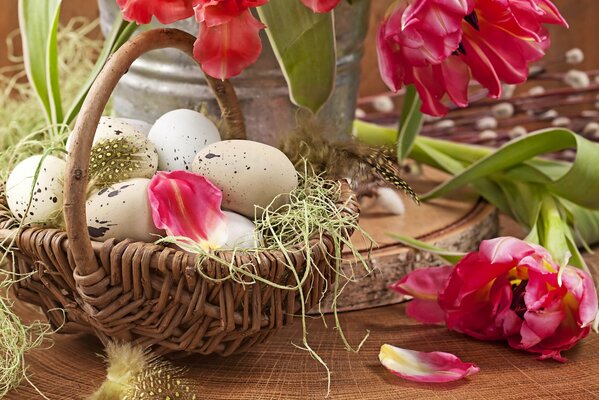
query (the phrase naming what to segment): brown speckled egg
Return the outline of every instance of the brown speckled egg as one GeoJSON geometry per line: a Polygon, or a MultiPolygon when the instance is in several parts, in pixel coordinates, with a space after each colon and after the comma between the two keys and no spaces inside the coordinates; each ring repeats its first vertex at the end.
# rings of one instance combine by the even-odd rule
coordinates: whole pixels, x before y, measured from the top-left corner
{"type": "Polygon", "coordinates": [[[164,231],[157,229],[153,222],[147,191],[151,179],[137,178],[121,182],[95,192],[88,199],[86,205],[86,212],[88,228],[91,239],[97,241],[104,241],[111,238],[119,240],[129,239],[145,242],[153,242],[157,240],[159,235],[164,235],[164,231]]]}
{"type": "Polygon", "coordinates": [[[255,206],[265,208],[278,196],[277,201],[272,205],[275,209],[289,201],[287,194],[298,187],[298,176],[292,163],[281,151],[274,147],[257,142],[242,140],[229,140],[212,144],[204,148],[197,154],[192,167],[192,171],[204,176],[210,180],[223,191],[223,208],[234,211],[251,219],[262,214],[259,209],[255,210],[255,206]]]}

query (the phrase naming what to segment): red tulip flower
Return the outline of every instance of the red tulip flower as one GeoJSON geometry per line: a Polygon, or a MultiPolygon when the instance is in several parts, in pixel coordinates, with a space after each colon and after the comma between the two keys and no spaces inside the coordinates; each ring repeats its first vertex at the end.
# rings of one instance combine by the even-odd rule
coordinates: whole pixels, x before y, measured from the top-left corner
{"type": "MultiPolygon", "coordinates": [[[[149,23],[154,15],[162,24],[168,24],[176,21],[194,16],[200,25],[197,40],[194,47],[194,56],[200,63],[204,72],[212,77],[220,79],[227,79],[238,75],[246,68],[256,62],[262,51],[262,44],[259,33],[266,27],[251,14],[251,9],[266,4],[269,0],[116,0],[125,19],[143,24],[149,23]]],[[[341,0],[302,0],[302,3],[315,12],[330,12],[341,0]]]]}
{"type": "Polygon", "coordinates": [[[379,29],[377,43],[380,70],[384,81],[392,90],[397,91],[405,84],[414,84],[423,102],[422,111],[428,114],[440,116],[447,113],[446,97],[458,106],[465,107],[468,103],[468,85],[472,77],[488,89],[489,97],[496,98],[501,95],[502,83],[517,84],[527,80],[529,64],[542,58],[550,43],[549,35],[543,24],[567,25],[557,9],[549,0],[406,0],[395,4],[379,29]]]}
{"type": "Polygon", "coordinates": [[[598,312],[597,292],[591,276],[582,270],[565,266],[560,279],[559,268],[544,248],[510,237],[503,237],[482,242],[478,252],[469,253],[454,267],[429,268],[414,271],[392,286],[392,289],[415,298],[408,307],[409,315],[425,323],[445,322],[448,328],[482,340],[506,340],[511,347],[539,354],[541,359],[550,358],[564,362],[561,352],[569,349],[588,335],[598,312]]]}

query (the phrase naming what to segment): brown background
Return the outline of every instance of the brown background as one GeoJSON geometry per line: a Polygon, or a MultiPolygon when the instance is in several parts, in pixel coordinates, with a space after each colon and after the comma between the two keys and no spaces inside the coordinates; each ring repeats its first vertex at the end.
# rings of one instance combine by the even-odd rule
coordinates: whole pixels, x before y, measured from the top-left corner
{"type": "MultiPolygon", "coordinates": [[[[573,47],[579,47],[585,50],[586,58],[585,63],[579,68],[592,69],[599,67],[599,53],[596,42],[599,31],[599,0],[553,0],[572,27],[568,30],[561,28],[552,29],[554,44],[546,60],[549,62],[560,59],[564,52],[573,47]]],[[[379,93],[385,89],[378,75],[376,52],[374,48],[375,27],[382,19],[386,9],[395,0],[373,0],[371,23],[371,31],[369,35],[363,66],[363,75],[362,94],[379,93]]],[[[92,18],[96,17],[98,12],[95,0],[64,0],[62,17],[64,22],[75,15],[82,15],[92,18]]],[[[18,23],[17,14],[17,0],[2,0],[3,4],[0,14],[0,38],[5,38],[8,33],[17,28],[18,23]]],[[[7,64],[7,48],[3,39],[0,43],[0,66],[7,64]]]]}

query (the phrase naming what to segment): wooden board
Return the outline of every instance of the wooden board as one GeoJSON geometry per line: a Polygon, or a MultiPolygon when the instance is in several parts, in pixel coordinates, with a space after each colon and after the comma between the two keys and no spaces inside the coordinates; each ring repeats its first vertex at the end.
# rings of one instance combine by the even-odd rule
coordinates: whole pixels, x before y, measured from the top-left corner
{"type": "MultiPolygon", "coordinates": [[[[498,221],[496,209],[479,199],[477,195],[469,190],[463,189],[449,196],[418,205],[406,199],[406,214],[401,216],[389,214],[371,202],[363,205],[361,213],[360,226],[371,235],[378,245],[368,256],[370,245],[361,235],[354,235],[353,242],[369,260],[368,263],[373,272],[365,276],[364,268],[353,268],[357,281],[350,284],[337,300],[338,309],[344,311],[356,310],[398,303],[403,300],[402,296],[387,290],[388,285],[396,281],[412,270],[433,265],[439,265],[443,261],[429,253],[425,253],[406,247],[388,235],[388,233],[397,233],[417,238],[431,244],[439,247],[456,251],[470,251],[478,247],[481,240],[497,236],[498,230],[498,221]]],[[[418,193],[425,193],[448,176],[431,169],[425,169],[422,176],[410,182],[418,193]]],[[[320,310],[327,312],[331,311],[331,296],[320,310]]],[[[352,275],[352,266],[348,263],[344,267],[345,275],[352,275]]]]}
{"type": "MultiPolygon", "coordinates": [[[[357,344],[368,329],[372,334],[359,354],[347,353],[334,330],[325,328],[319,319],[309,319],[310,344],[328,363],[333,373],[330,400],[376,400],[399,399],[419,400],[432,399],[496,400],[563,399],[578,400],[599,398],[599,364],[596,359],[599,352],[599,335],[592,334],[573,350],[563,353],[570,360],[565,365],[550,361],[538,361],[530,354],[513,350],[501,343],[480,342],[448,331],[444,327],[423,326],[405,317],[403,304],[341,314],[341,320],[350,341],[357,344]],[[377,357],[379,348],[384,343],[424,351],[446,351],[454,353],[466,361],[475,363],[481,368],[481,372],[463,381],[445,384],[417,384],[394,377],[379,364],[377,357]]],[[[227,358],[212,357],[204,358],[195,356],[176,363],[189,369],[186,376],[193,381],[192,388],[200,399],[221,400],[296,400],[323,399],[326,393],[325,371],[305,352],[295,347],[291,343],[300,343],[300,327],[297,323],[282,330],[268,342],[247,353],[227,358]]],[[[98,355],[102,350],[98,342],[90,337],[57,337],[54,346],[48,349],[36,351],[27,357],[31,379],[50,400],[83,399],[101,384],[104,377],[104,364],[98,355]]],[[[42,399],[28,384],[24,384],[7,396],[7,400],[42,399]]],[[[599,253],[586,258],[596,276],[599,272],[599,253]]],[[[502,230],[504,234],[516,235],[522,233],[513,228],[502,230]]],[[[34,311],[23,310],[30,317],[36,316],[34,311]]],[[[329,315],[327,321],[332,327],[332,319],[329,315]]]]}

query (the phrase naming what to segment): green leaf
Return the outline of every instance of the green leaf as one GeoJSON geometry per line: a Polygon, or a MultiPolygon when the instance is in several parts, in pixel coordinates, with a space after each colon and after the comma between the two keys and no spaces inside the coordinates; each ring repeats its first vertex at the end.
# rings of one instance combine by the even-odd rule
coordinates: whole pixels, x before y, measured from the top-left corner
{"type": "MultiPolygon", "coordinates": [[[[411,153],[411,157],[415,160],[445,171],[453,175],[456,175],[467,169],[465,164],[428,145],[427,141],[421,141],[419,136],[411,153]]],[[[510,208],[508,199],[499,185],[490,179],[483,178],[476,181],[473,185],[479,194],[488,201],[493,204],[503,212],[511,216],[514,216],[510,208]]]]}
{"type": "Polygon", "coordinates": [[[461,252],[454,252],[442,249],[419,240],[411,237],[392,233],[387,233],[387,236],[397,240],[401,243],[407,246],[415,248],[419,250],[435,254],[436,255],[453,265],[457,264],[466,254],[461,252]]]}
{"type": "Polygon", "coordinates": [[[422,103],[414,85],[409,85],[407,87],[400,119],[397,148],[397,156],[399,162],[403,161],[410,153],[413,147],[416,138],[422,128],[423,118],[420,108],[422,103]]]}
{"type": "Polygon", "coordinates": [[[61,0],[19,0],[19,20],[23,44],[24,62],[28,78],[40,101],[49,123],[55,125],[63,122],[63,112],[60,91],[57,40],[57,33],[59,22],[61,0]]]}
{"type": "Polygon", "coordinates": [[[571,224],[574,228],[574,236],[579,238],[578,242],[581,244],[587,244],[591,245],[599,243],[599,211],[581,207],[571,202],[560,199],[564,207],[570,214],[571,224]]]}
{"type": "Polygon", "coordinates": [[[353,127],[354,134],[359,141],[374,146],[396,147],[397,133],[396,130],[370,123],[358,120],[354,120],[353,127]]]}
{"type": "Polygon", "coordinates": [[[307,108],[314,113],[318,112],[331,96],[335,85],[336,67],[336,50],[333,13],[314,13],[303,5],[297,0],[272,0],[258,8],[259,17],[267,26],[266,32],[288,84],[292,102],[299,106],[307,108]]]}
{"type": "Polygon", "coordinates": [[[137,24],[133,22],[129,22],[123,21],[122,17],[118,15],[114,23],[110,32],[105,41],[103,49],[87,81],[84,83],[74,99],[70,108],[65,116],[64,123],[68,125],[76,118],[89,91],[92,85],[106,63],[110,55],[120,48],[133,34],[137,28],[137,24]]]}
{"type": "Polygon", "coordinates": [[[495,152],[479,160],[462,172],[422,197],[423,200],[434,198],[493,174],[511,169],[542,154],[572,148],[577,149],[577,158],[570,168],[565,171],[564,175],[550,178],[547,188],[554,193],[577,204],[588,208],[599,209],[599,197],[582,182],[599,182],[599,168],[596,168],[596,161],[599,157],[599,146],[568,130],[562,129],[549,129],[518,139],[507,144],[495,152]]]}

